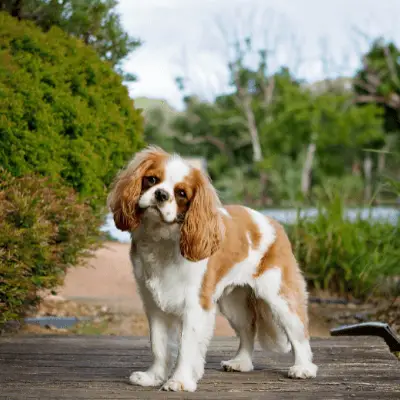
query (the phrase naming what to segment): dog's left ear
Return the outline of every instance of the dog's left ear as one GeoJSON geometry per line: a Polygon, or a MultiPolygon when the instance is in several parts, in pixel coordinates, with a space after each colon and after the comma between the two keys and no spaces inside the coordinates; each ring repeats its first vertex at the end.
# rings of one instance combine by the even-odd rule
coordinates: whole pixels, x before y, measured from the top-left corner
{"type": "Polygon", "coordinates": [[[180,248],[182,256],[187,259],[194,262],[202,260],[211,256],[219,249],[224,235],[224,225],[221,214],[218,209],[220,202],[217,194],[209,179],[196,169],[196,185],[195,192],[181,228],[180,248]]]}

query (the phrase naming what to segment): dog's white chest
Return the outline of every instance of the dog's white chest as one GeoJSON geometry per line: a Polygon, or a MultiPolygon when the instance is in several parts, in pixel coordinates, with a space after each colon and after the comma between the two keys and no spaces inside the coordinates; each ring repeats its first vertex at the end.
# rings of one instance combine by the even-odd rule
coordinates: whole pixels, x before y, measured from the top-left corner
{"type": "Polygon", "coordinates": [[[165,271],[159,275],[154,275],[145,280],[145,285],[151,294],[154,301],[161,310],[168,313],[177,314],[182,314],[184,308],[187,284],[177,281],[177,275],[180,275],[174,266],[169,266],[166,271],[165,271]]]}
{"type": "Polygon", "coordinates": [[[182,315],[187,305],[195,302],[199,302],[199,292],[206,266],[206,262],[191,263],[180,256],[172,256],[172,254],[164,254],[149,248],[145,251],[143,246],[133,258],[133,262],[136,278],[145,289],[149,296],[150,295],[156,306],[164,312],[177,315],[182,315]]]}

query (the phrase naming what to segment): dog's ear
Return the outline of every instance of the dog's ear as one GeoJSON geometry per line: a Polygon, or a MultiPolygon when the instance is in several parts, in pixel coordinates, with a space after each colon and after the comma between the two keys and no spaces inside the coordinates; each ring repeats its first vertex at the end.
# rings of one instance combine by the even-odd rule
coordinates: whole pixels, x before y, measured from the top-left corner
{"type": "Polygon", "coordinates": [[[220,203],[217,193],[208,178],[202,174],[199,170],[195,170],[195,191],[181,228],[180,246],[181,254],[187,259],[191,261],[199,261],[209,257],[215,253],[220,247],[224,234],[224,226],[221,214],[218,209],[220,203]]]}
{"type": "Polygon", "coordinates": [[[109,195],[107,203],[113,214],[115,224],[118,229],[122,231],[132,231],[137,228],[140,222],[140,210],[138,206],[138,202],[142,191],[142,179],[148,169],[161,157],[166,157],[167,154],[161,149],[154,147],[149,147],[136,154],[136,155],[128,165],[125,170],[123,170],[116,176],[109,195]]]}
{"type": "Polygon", "coordinates": [[[142,178],[147,169],[151,166],[151,162],[145,160],[133,170],[129,167],[118,174],[115,180],[108,198],[108,205],[112,212],[115,224],[118,229],[122,231],[133,231],[139,224],[139,214],[138,203],[142,187],[142,178]]]}

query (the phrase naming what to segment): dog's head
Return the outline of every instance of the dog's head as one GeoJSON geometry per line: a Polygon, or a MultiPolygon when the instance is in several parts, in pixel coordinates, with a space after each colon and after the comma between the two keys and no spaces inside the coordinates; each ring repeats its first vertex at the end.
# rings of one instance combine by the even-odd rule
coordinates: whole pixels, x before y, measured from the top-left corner
{"type": "Polygon", "coordinates": [[[108,204],[113,214],[115,223],[118,229],[132,232],[138,227],[144,217],[158,219],[162,224],[171,225],[178,225],[180,229],[180,247],[182,255],[189,260],[198,261],[209,257],[217,251],[222,240],[224,227],[219,207],[220,203],[216,192],[209,179],[199,170],[190,166],[180,157],[176,155],[171,155],[156,147],[149,147],[137,154],[124,170],[119,173],[116,178],[108,198],[108,204]]]}

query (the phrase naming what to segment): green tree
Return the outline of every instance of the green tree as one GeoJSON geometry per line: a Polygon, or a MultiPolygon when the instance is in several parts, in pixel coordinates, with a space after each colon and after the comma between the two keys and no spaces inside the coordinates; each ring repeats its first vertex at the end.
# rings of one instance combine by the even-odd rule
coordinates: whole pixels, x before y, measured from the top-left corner
{"type": "Polygon", "coordinates": [[[382,150],[382,152],[375,153],[367,152],[364,156],[364,169],[370,176],[374,170],[379,175],[384,175],[387,168],[397,176],[400,170],[400,166],[398,162],[395,158],[387,157],[387,152],[400,150],[400,52],[393,42],[386,42],[381,38],[374,41],[369,50],[363,57],[362,66],[354,78],[354,89],[357,95],[356,102],[362,107],[369,104],[375,104],[381,109],[384,115],[384,125],[385,135],[369,143],[368,148],[376,150],[382,150]]]}
{"type": "Polygon", "coordinates": [[[5,13],[0,13],[0,164],[17,177],[34,172],[57,179],[61,177],[64,182],[79,192],[82,197],[90,199],[92,204],[103,204],[107,188],[116,172],[142,144],[142,119],[140,111],[136,111],[120,76],[114,72],[108,63],[101,61],[94,50],[55,27],[45,34],[31,23],[16,20],[5,13]]]}
{"type": "Polygon", "coordinates": [[[357,103],[364,104],[372,103],[377,104],[384,109],[385,115],[385,131],[388,133],[396,133],[398,136],[400,132],[400,52],[393,42],[386,43],[383,39],[378,39],[372,43],[370,50],[363,56],[363,63],[362,67],[357,73],[354,80],[354,87],[357,94],[357,103]]]}
{"type": "MultiPolygon", "coordinates": [[[[140,40],[130,37],[123,29],[116,7],[118,3],[116,0],[0,0],[0,10],[8,11],[11,15],[21,19],[32,20],[46,32],[55,26],[80,39],[86,44],[93,47],[103,60],[107,60],[121,72],[119,63],[141,44],[140,40]]],[[[134,76],[126,76],[128,80],[133,80],[134,76]]]]}
{"type": "MultiPolygon", "coordinates": [[[[353,96],[351,92],[341,91],[326,91],[319,93],[315,93],[280,76],[276,81],[276,97],[270,108],[273,118],[263,122],[261,130],[263,147],[269,149],[274,149],[275,158],[272,164],[279,165],[278,158],[289,157],[299,167],[299,172],[305,173],[305,167],[304,160],[312,144],[315,154],[313,162],[313,182],[319,184],[327,177],[332,176],[341,177],[351,173],[353,164],[361,155],[362,149],[373,140],[378,140],[383,137],[381,113],[378,107],[372,104],[361,109],[352,103],[353,96]],[[304,162],[299,162],[302,157],[304,162]]],[[[307,195],[307,190],[302,192],[307,195]]]]}
{"type": "Polygon", "coordinates": [[[292,205],[294,200],[310,195],[311,185],[321,185],[327,177],[341,178],[352,175],[353,165],[362,154],[363,148],[373,141],[383,140],[381,111],[374,103],[361,108],[354,104],[352,92],[333,86],[322,91],[316,91],[295,79],[287,68],[272,74],[268,73],[266,52],[259,52],[259,65],[250,69],[244,62],[247,45],[237,47],[237,59],[230,63],[232,92],[218,97],[212,104],[200,101],[193,95],[185,99],[186,111],[174,121],[176,147],[184,152],[205,156],[209,161],[210,172],[222,194],[228,201],[244,201],[263,208],[272,200],[281,204],[286,200],[292,205]]]}

